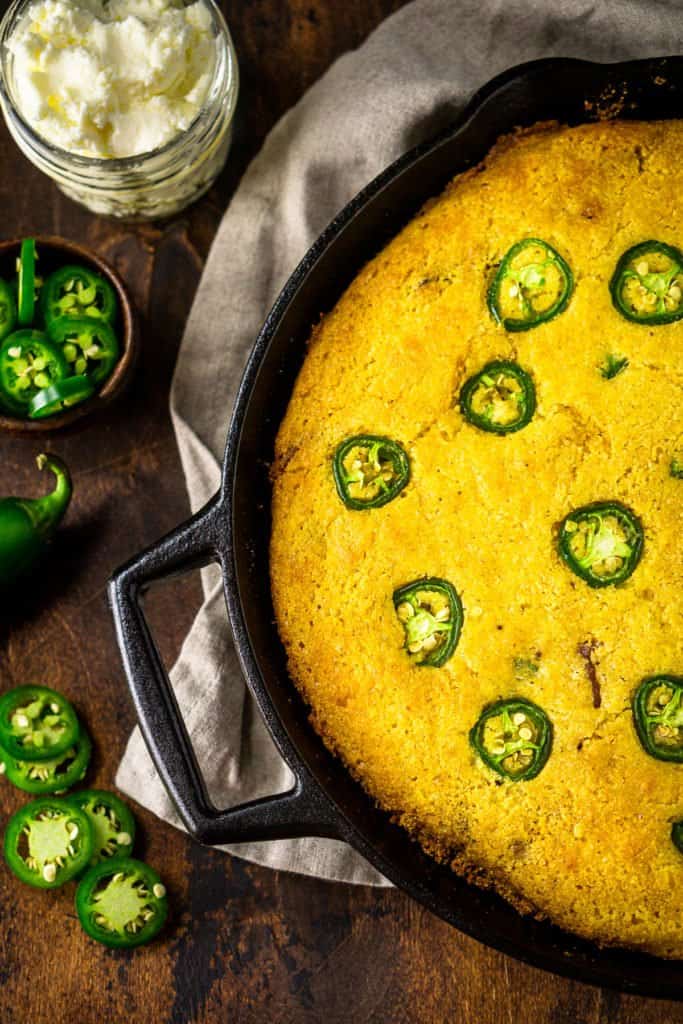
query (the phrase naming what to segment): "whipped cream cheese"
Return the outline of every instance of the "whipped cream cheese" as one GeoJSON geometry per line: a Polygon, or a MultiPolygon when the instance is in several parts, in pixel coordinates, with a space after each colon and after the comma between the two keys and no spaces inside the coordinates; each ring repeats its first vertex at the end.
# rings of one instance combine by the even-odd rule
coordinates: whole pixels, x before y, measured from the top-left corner
{"type": "Polygon", "coordinates": [[[184,7],[180,0],[34,0],[19,19],[7,43],[12,57],[12,93],[20,113],[35,131],[52,144],[73,154],[106,159],[136,156],[162,147],[188,128],[201,110],[212,81],[217,58],[217,48],[209,12],[201,0],[184,7]]]}

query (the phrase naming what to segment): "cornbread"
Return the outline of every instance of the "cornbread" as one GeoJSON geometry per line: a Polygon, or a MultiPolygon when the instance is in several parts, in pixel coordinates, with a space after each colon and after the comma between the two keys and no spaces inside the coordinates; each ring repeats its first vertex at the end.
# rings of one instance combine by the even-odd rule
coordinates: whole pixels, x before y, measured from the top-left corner
{"type": "MultiPolygon", "coordinates": [[[[650,676],[683,676],[683,478],[673,470],[683,459],[683,322],[635,322],[618,310],[609,287],[623,253],[649,239],[682,248],[683,123],[613,122],[569,128],[546,124],[501,140],[480,166],[459,176],[366,266],[314,332],[276,444],[273,472],[272,593],[292,678],[310,706],[313,726],[370,794],[434,856],[498,890],[514,903],[598,943],[627,945],[667,957],[683,957],[683,916],[680,911],[683,856],[671,840],[672,825],[683,816],[683,764],[652,757],[640,742],[631,705],[638,686],[650,676]],[[572,291],[552,318],[520,331],[490,314],[491,283],[512,246],[525,239],[539,240],[542,252],[559,254],[573,274],[572,291]],[[354,436],[392,439],[407,453],[410,480],[382,507],[347,508],[335,484],[333,461],[340,444],[354,436]],[[451,583],[462,604],[461,633],[445,663],[419,662],[406,644],[406,622],[417,612],[394,592],[426,577],[451,583]],[[464,384],[497,361],[522,367],[535,387],[535,407],[514,432],[498,434],[467,421],[461,399],[464,384]],[[515,728],[527,740],[544,715],[552,725],[552,745],[536,775],[504,776],[479,757],[471,733],[487,707],[513,700],[515,728]],[[618,546],[608,548],[598,581],[574,573],[558,542],[560,528],[578,530],[593,503],[618,503],[609,528],[642,530],[642,543],[619,578],[618,546]]],[[[672,277],[667,309],[681,299],[672,277]]]]}

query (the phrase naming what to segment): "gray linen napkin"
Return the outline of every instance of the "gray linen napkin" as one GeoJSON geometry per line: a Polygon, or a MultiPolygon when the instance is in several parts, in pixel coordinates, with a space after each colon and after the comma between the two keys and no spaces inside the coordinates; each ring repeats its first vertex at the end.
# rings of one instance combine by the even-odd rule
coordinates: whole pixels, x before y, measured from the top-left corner
{"type": "MultiPolygon", "coordinates": [[[[202,506],[216,490],[231,407],[247,354],[275,297],[300,258],[333,216],[356,192],[401,153],[447,124],[477,87],[508,66],[541,56],[572,56],[609,61],[679,52],[683,40],[679,0],[416,0],[385,21],[358,50],[344,55],[276,125],[242,180],[217,234],[184,336],[171,395],[171,410],[193,511],[202,506]]],[[[292,776],[276,752],[245,687],[233,649],[220,586],[214,568],[202,571],[205,600],[171,674],[172,681],[212,797],[222,807],[289,788],[292,776]]],[[[347,845],[333,840],[301,839],[230,847],[229,852],[260,864],[340,881],[379,885],[390,884],[347,845]]],[[[181,824],[152,764],[138,729],[134,730],[116,779],[119,788],[174,825],[181,824]]]]}

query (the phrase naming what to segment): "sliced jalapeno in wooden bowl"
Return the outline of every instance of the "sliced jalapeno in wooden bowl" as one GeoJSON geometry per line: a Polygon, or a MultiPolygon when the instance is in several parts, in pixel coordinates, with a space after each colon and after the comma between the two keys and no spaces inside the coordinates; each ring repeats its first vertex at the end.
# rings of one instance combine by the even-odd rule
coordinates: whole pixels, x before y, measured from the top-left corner
{"type": "Polygon", "coordinates": [[[411,661],[420,667],[441,667],[451,657],[458,643],[463,623],[463,610],[460,598],[452,584],[442,578],[426,577],[398,587],[393,594],[393,602],[396,615],[404,630],[404,647],[411,661]]]}
{"type": "Polygon", "coordinates": [[[532,419],[536,406],[535,388],[531,376],[516,363],[497,360],[489,363],[465,382],[460,393],[460,408],[467,422],[484,431],[500,435],[516,432],[526,426],[532,419]]]}
{"type": "Polygon", "coordinates": [[[535,238],[526,238],[515,243],[505,255],[489,286],[487,297],[489,310],[495,321],[511,332],[526,331],[549,321],[565,309],[571,296],[574,285],[572,271],[563,257],[545,241],[535,238]]]}
{"type": "Polygon", "coordinates": [[[660,241],[650,240],[632,247],[621,256],[609,285],[614,306],[621,315],[630,321],[647,325],[661,325],[676,321],[683,317],[683,253],[677,248],[660,241]]]}
{"type": "Polygon", "coordinates": [[[659,675],[642,680],[634,695],[632,705],[634,723],[638,737],[645,751],[658,760],[683,763],[683,678],[670,675],[659,675]]]}
{"type": "Polygon", "coordinates": [[[26,328],[32,324],[34,317],[36,293],[36,247],[34,238],[27,238],[22,241],[18,267],[18,286],[17,291],[18,323],[26,328]]]}
{"type": "Polygon", "coordinates": [[[630,509],[615,500],[592,503],[576,509],[567,515],[560,525],[558,547],[561,558],[574,573],[594,588],[616,585],[622,583],[632,575],[642,555],[643,545],[643,529],[639,519],[630,509]]]}
{"type": "Polygon", "coordinates": [[[10,690],[0,698],[0,746],[15,758],[32,761],[40,761],[54,758],[62,754],[77,741],[80,731],[79,721],[70,702],[60,694],[48,687],[27,685],[10,690]]]}
{"type": "MultiPolygon", "coordinates": [[[[78,403],[73,396],[49,406],[44,405],[37,416],[29,418],[27,403],[0,402],[0,430],[27,436],[63,430],[100,411],[123,390],[131,378],[138,352],[138,335],[134,309],[119,275],[95,253],[79,245],[54,236],[35,237],[34,295],[38,295],[34,305],[33,322],[45,330],[50,344],[64,363],[66,376],[87,376],[94,386],[89,398],[82,389],[78,403]],[[85,328],[81,329],[76,337],[59,322],[65,319],[92,324],[87,342],[85,328]]],[[[16,329],[18,287],[17,268],[21,267],[22,239],[0,242],[0,344],[16,329]]],[[[48,387],[55,381],[49,380],[43,387],[48,387]]]]}
{"type": "Polygon", "coordinates": [[[81,728],[78,738],[74,745],[60,755],[46,760],[34,761],[17,759],[0,747],[0,773],[6,774],[8,780],[20,790],[34,794],[48,794],[63,793],[82,780],[85,776],[92,752],[92,744],[89,736],[85,730],[81,728]]]}
{"type": "Polygon", "coordinates": [[[5,858],[12,872],[22,881],[37,888],[48,889],[56,888],[73,878],[85,868],[92,855],[93,844],[91,827],[85,814],[67,801],[48,797],[31,802],[23,807],[10,818],[5,834],[4,846],[5,858]]]}
{"type": "Polygon", "coordinates": [[[64,410],[68,410],[92,397],[95,391],[95,386],[92,380],[86,375],[78,375],[64,378],[43,389],[34,395],[29,406],[29,416],[31,420],[38,420],[53,416],[64,410]]]}
{"type": "Polygon", "coordinates": [[[338,495],[347,508],[355,510],[375,509],[384,506],[395,498],[408,483],[410,476],[410,466],[407,454],[398,442],[385,437],[373,435],[358,435],[346,439],[338,447],[333,458],[333,473],[338,495]]]}
{"type": "Polygon", "coordinates": [[[7,336],[0,347],[0,408],[18,417],[28,417],[31,402],[38,393],[67,377],[68,369],[63,353],[40,331],[24,328],[7,336]]]}
{"type": "Polygon", "coordinates": [[[55,321],[63,317],[90,318],[112,324],[116,321],[117,301],[113,287],[106,278],[83,265],[65,265],[53,272],[46,280],[41,292],[41,304],[44,320],[48,330],[55,321]]]}
{"type": "Polygon", "coordinates": [[[66,798],[87,815],[93,831],[93,852],[89,865],[93,865],[116,856],[129,856],[132,852],[136,829],[133,814],[124,802],[114,794],[108,791],[91,789],[79,791],[66,798]]]}
{"type": "Polygon", "coordinates": [[[76,908],[82,927],[90,937],[112,948],[131,948],[151,941],[164,925],[168,914],[168,904],[165,887],[159,875],[145,863],[132,858],[112,858],[89,869],[80,882],[76,894],[76,908]]]}
{"type": "Polygon", "coordinates": [[[496,701],[484,709],[480,717],[470,732],[470,742],[473,749],[483,762],[501,776],[512,781],[527,781],[538,775],[545,765],[551,752],[553,734],[552,723],[544,710],[530,701],[517,697],[496,701]]]}

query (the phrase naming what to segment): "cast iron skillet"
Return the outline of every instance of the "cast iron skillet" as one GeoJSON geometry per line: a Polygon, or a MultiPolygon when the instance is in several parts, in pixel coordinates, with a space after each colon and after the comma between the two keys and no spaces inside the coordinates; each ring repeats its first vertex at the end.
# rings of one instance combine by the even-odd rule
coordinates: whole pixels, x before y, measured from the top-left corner
{"type": "Polygon", "coordinates": [[[311,325],[334,304],[356,273],[413,215],[427,198],[438,194],[454,175],[479,162],[502,132],[551,118],[575,125],[605,114],[644,119],[683,117],[683,57],[605,65],[565,59],[539,60],[507,71],[480,90],[456,124],[438,138],[411,151],[373,181],[333,221],[293,273],[259,333],[242,381],[229,430],[221,491],[193,518],[119,570],[110,583],[110,595],[120,648],[143,733],[158,770],[190,833],[204,844],[219,844],[310,835],[334,837],[347,841],[399,887],[459,929],[493,947],[538,966],[585,981],[651,996],[683,999],[682,964],[618,949],[601,949],[550,924],[522,916],[495,893],[478,888],[433,861],[379,809],[324,746],[307,721],[307,710],[288,677],[285,655],[276,630],[269,586],[270,485],[267,477],[276,433],[304,356],[311,325]],[[230,618],[244,675],[274,738],[296,778],[292,791],[225,811],[212,807],[166,674],[141,610],[141,597],[150,582],[212,562],[221,563],[230,618]]]}

